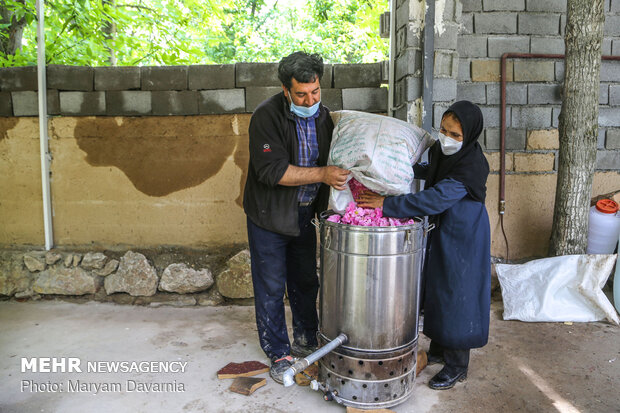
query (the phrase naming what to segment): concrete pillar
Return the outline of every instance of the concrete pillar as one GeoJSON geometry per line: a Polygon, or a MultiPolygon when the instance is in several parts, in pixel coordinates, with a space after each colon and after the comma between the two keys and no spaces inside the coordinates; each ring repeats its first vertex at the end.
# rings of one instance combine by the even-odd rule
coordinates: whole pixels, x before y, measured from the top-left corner
{"type": "MultiPolygon", "coordinates": [[[[397,0],[396,21],[395,87],[394,106],[395,110],[394,115],[398,118],[417,125],[422,125],[423,65],[423,31],[425,15],[425,0],[397,0]]],[[[434,52],[433,109],[433,126],[438,126],[441,114],[456,99],[458,68],[457,38],[462,10],[461,2],[457,0],[435,0],[434,52]]]]}

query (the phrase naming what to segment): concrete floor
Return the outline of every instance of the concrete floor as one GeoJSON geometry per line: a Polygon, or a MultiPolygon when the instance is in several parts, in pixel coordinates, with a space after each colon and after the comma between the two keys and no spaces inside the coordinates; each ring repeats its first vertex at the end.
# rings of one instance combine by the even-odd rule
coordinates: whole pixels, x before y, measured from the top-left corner
{"type": "MultiPolygon", "coordinates": [[[[36,302],[0,302],[0,412],[214,412],[345,412],[344,407],[323,400],[320,394],[305,387],[284,388],[268,378],[267,385],[249,397],[227,391],[232,380],[217,380],[216,371],[230,361],[260,360],[267,362],[258,345],[252,307],[154,308],[95,303],[78,304],[56,301],[36,302]],[[78,357],[83,368],[90,361],[187,361],[185,373],[60,373],[21,373],[20,358],[35,357],[78,357]],[[184,392],[147,393],[141,392],[81,393],[67,392],[67,380],[86,382],[120,382],[124,388],[126,381],[177,383],[177,390],[183,384],[184,392]],[[58,383],[64,386],[63,393],[20,391],[23,380],[32,380],[37,383],[58,383]]],[[[560,412],[620,412],[620,328],[604,323],[573,324],[551,323],[527,323],[501,320],[502,305],[497,301],[492,304],[491,334],[488,346],[473,351],[468,380],[449,391],[431,391],[425,383],[442,367],[438,365],[427,367],[416,380],[413,398],[392,410],[400,413],[409,412],[560,412]]],[[[428,340],[422,336],[422,348],[427,348],[428,340]]]]}

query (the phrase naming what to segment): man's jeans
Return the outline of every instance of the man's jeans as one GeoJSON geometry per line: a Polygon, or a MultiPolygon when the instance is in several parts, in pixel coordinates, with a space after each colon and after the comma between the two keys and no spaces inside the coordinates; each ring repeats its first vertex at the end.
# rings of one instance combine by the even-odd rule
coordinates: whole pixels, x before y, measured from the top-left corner
{"type": "Polygon", "coordinates": [[[290,353],[290,342],[287,332],[283,299],[286,287],[293,319],[293,335],[296,342],[302,345],[317,345],[316,332],[318,328],[318,321],[316,303],[319,285],[316,269],[316,235],[315,228],[311,223],[314,213],[314,206],[299,207],[300,235],[296,237],[279,234],[256,226],[248,217],[247,221],[248,237],[251,256],[251,265],[255,304],[256,319],[260,344],[263,350],[272,361],[290,353]]]}

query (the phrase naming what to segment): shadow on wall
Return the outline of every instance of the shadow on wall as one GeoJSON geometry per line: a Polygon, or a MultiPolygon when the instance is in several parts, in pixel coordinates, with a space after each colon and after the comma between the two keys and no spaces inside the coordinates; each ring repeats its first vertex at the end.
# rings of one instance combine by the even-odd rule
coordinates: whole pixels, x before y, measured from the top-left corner
{"type": "Polygon", "coordinates": [[[243,172],[239,184],[241,191],[236,201],[241,207],[242,195],[247,173],[248,151],[244,135],[240,136],[231,130],[231,123],[237,122],[235,117],[226,117],[218,122],[227,124],[225,128],[213,124],[218,121],[201,116],[189,119],[185,117],[147,118],[126,118],[119,122],[117,118],[78,118],[74,132],[78,147],[86,153],[86,161],[93,166],[113,166],[119,168],[139,191],[149,196],[162,197],[178,191],[199,185],[219,172],[228,158],[232,155],[235,163],[243,172]]]}

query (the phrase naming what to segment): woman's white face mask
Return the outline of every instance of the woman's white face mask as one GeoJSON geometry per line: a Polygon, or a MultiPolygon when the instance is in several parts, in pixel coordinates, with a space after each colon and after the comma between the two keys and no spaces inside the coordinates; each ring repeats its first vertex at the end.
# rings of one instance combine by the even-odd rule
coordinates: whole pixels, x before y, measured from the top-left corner
{"type": "Polygon", "coordinates": [[[441,149],[444,155],[452,155],[458,152],[461,148],[463,143],[462,141],[458,141],[443,134],[439,132],[438,136],[439,142],[440,140],[441,149]]]}

